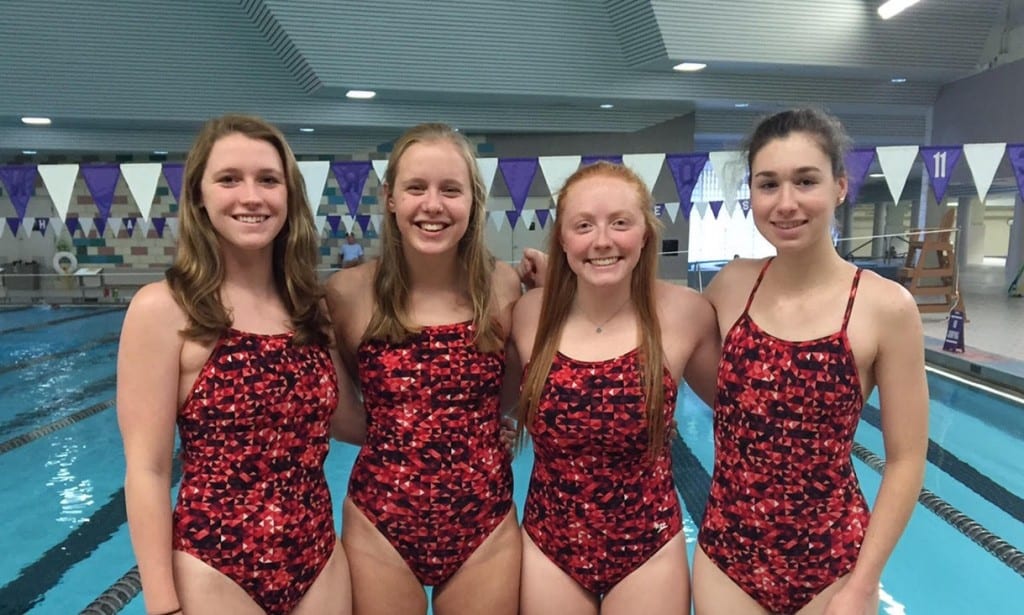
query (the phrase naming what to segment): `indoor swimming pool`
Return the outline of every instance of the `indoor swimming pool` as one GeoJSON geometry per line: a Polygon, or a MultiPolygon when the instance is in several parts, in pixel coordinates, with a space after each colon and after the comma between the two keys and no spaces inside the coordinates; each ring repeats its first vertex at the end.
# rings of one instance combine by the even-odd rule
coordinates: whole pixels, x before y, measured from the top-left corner
{"type": "MultiPolygon", "coordinates": [[[[5,522],[5,555],[0,561],[0,614],[64,615],[81,612],[134,566],[125,518],[123,482],[124,462],[114,406],[117,338],[124,312],[110,307],[0,308],[0,490],[9,495],[0,500],[0,516],[5,522]]],[[[882,577],[882,613],[918,615],[1005,614],[1019,613],[1024,585],[1024,487],[1024,407],[1014,401],[930,371],[930,444],[925,486],[927,490],[882,577]]],[[[674,470],[686,513],[686,530],[691,556],[712,466],[711,414],[685,386],[677,415],[682,440],[673,443],[674,470]]],[[[879,486],[878,458],[884,458],[876,396],[871,398],[858,431],[855,467],[870,502],[879,486]]],[[[327,474],[334,491],[335,518],[340,520],[340,504],[357,448],[335,443],[328,460],[327,474]]],[[[531,460],[528,450],[515,461],[517,503],[524,502],[531,460]]],[[[121,612],[134,615],[144,614],[141,597],[130,600],[121,612]]]]}

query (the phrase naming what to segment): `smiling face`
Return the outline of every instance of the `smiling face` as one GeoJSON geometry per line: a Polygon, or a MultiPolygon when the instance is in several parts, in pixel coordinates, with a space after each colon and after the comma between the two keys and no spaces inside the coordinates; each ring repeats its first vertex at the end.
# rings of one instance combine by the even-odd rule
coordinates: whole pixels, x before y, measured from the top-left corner
{"type": "Polygon", "coordinates": [[[836,207],[846,196],[847,182],[845,177],[835,178],[831,160],[817,140],[807,132],[792,132],[785,136],[769,140],[751,159],[751,208],[758,231],[780,252],[803,250],[823,243],[831,245],[830,231],[836,207]]]}
{"type": "Polygon", "coordinates": [[[407,148],[399,160],[393,186],[387,188],[387,209],[393,215],[405,249],[413,253],[433,255],[455,252],[467,229],[473,205],[473,186],[468,166],[462,154],[455,144],[445,140],[415,142],[407,148]]]}
{"type": "Polygon", "coordinates": [[[593,175],[579,180],[572,184],[565,195],[563,208],[559,216],[559,240],[570,269],[577,275],[578,283],[596,286],[610,286],[629,282],[641,255],[648,233],[636,186],[621,178],[604,175],[593,175]]]}
{"type": "Polygon", "coordinates": [[[200,183],[202,204],[223,248],[233,247],[244,250],[272,249],[272,243],[286,223],[288,208],[288,192],[282,160],[276,149],[266,141],[251,138],[239,133],[231,133],[217,140],[212,147],[200,183]]]}

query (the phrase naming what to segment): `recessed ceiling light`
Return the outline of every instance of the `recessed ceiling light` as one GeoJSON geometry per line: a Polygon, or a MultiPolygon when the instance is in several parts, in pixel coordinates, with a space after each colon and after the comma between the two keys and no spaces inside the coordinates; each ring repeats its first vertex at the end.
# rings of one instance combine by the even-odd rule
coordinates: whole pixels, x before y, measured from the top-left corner
{"type": "Polygon", "coordinates": [[[736,108],[745,108],[749,107],[749,103],[735,103],[734,106],[736,108]]]}
{"type": "Polygon", "coordinates": [[[456,127],[453,128],[454,132],[460,132],[460,128],[456,127]]]}
{"type": "Polygon", "coordinates": [[[614,108],[614,105],[609,103],[605,103],[600,105],[601,110],[602,109],[610,109],[614,108]]]}
{"type": "Polygon", "coordinates": [[[157,155],[167,155],[169,151],[163,150],[153,150],[152,154],[157,155]]]}
{"type": "Polygon", "coordinates": [[[882,178],[884,177],[884,173],[872,173],[868,175],[871,178],[882,178]]]}
{"type": "Polygon", "coordinates": [[[301,127],[300,126],[299,131],[305,133],[311,133],[315,131],[315,129],[311,127],[301,127]]]}
{"type": "Polygon", "coordinates": [[[889,0],[881,5],[877,11],[881,19],[886,20],[900,13],[911,6],[920,1],[918,0],[889,0]]]}
{"type": "Polygon", "coordinates": [[[33,117],[28,116],[20,118],[24,124],[31,125],[51,125],[51,119],[46,117],[33,117]]]}
{"type": "Polygon", "coordinates": [[[33,155],[37,154],[37,150],[22,150],[21,154],[26,155],[33,155]]]}
{"type": "Polygon", "coordinates": [[[898,84],[905,83],[908,79],[904,77],[894,77],[890,79],[890,82],[894,84],[898,84]]]}
{"type": "Polygon", "coordinates": [[[673,70],[683,72],[694,72],[702,70],[708,66],[704,63],[692,62],[683,62],[673,66],[673,70]]]}
{"type": "Polygon", "coordinates": [[[376,96],[376,92],[369,90],[350,90],[346,93],[346,97],[352,99],[371,99],[376,96]]]}

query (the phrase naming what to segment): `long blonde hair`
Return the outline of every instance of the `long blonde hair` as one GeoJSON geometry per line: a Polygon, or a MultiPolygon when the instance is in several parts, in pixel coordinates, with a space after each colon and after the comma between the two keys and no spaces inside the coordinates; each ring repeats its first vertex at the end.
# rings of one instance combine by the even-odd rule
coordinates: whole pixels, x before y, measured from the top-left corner
{"type": "MultiPolygon", "coordinates": [[[[496,261],[484,245],[486,187],[476,162],[472,146],[466,138],[445,124],[427,123],[411,128],[398,139],[389,158],[382,189],[382,199],[386,202],[395,186],[402,157],[413,144],[445,141],[454,145],[466,162],[472,185],[472,201],[467,230],[458,243],[458,261],[468,277],[469,294],[473,305],[473,322],[476,330],[475,345],[483,352],[498,350],[504,346],[504,332],[492,313],[492,276],[496,261]]],[[[394,212],[386,212],[381,235],[381,254],[373,282],[376,307],[363,339],[382,339],[399,344],[420,329],[411,321],[408,313],[409,273],[404,254],[401,235],[394,212]]]]}
{"type": "Polygon", "coordinates": [[[524,378],[518,408],[520,442],[528,426],[535,420],[541,394],[545,386],[560,339],[577,291],[577,277],[570,267],[560,240],[566,203],[575,184],[592,177],[608,177],[623,180],[635,188],[646,229],[646,239],[638,262],[631,276],[630,293],[640,322],[639,349],[642,382],[645,394],[648,431],[648,448],[653,459],[664,446],[666,428],[664,416],[663,357],[660,326],[654,297],[661,229],[661,225],[653,213],[653,199],[643,180],[627,166],[602,161],[580,168],[567,179],[558,196],[555,222],[550,231],[548,242],[549,263],[545,282],[538,326],[528,368],[524,378]]]}
{"type": "Polygon", "coordinates": [[[305,194],[304,183],[293,153],[280,130],[259,118],[242,115],[227,115],[208,121],[200,131],[185,163],[179,211],[179,238],[174,264],[165,274],[172,294],[187,316],[189,325],[181,332],[185,338],[208,341],[219,337],[233,322],[220,297],[220,291],[225,275],[218,236],[203,205],[202,180],[214,143],[227,136],[237,134],[269,143],[281,157],[287,190],[287,212],[284,226],[273,241],[272,267],[274,284],[289,314],[296,344],[325,343],[327,320],[319,304],[324,292],[315,272],[319,259],[319,240],[305,194]]]}

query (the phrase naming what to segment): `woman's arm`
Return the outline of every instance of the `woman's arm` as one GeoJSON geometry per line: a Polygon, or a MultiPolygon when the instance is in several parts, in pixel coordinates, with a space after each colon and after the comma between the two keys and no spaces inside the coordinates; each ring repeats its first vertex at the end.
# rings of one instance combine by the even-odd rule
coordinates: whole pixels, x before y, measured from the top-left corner
{"type": "Polygon", "coordinates": [[[331,353],[337,375],[338,387],[338,405],[331,417],[331,437],[360,447],[365,441],[367,427],[365,409],[353,383],[336,350],[332,350],[331,353]]]}
{"type": "Polygon", "coordinates": [[[168,612],[180,606],[174,583],[172,564],[172,524],[170,492],[182,340],[174,324],[184,320],[164,283],[147,285],[134,297],[126,314],[121,333],[117,367],[117,416],[123,440],[126,462],[125,492],[129,531],[143,586],[145,606],[148,612],[168,612]]]}

